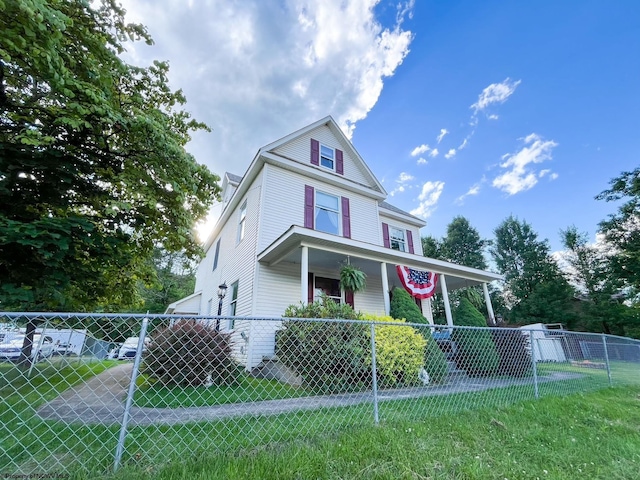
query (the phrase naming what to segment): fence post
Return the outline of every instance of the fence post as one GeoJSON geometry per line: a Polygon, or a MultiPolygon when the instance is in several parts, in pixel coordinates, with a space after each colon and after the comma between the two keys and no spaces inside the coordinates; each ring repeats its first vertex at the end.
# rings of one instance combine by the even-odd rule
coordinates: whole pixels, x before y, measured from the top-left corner
{"type": "Polygon", "coordinates": [[[533,370],[534,385],[535,397],[537,400],[539,397],[538,380],[537,369],[536,346],[534,343],[535,337],[534,339],[533,330],[530,330],[529,333],[530,339],[533,370]]]}
{"type": "Polygon", "coordinates": [[[370,325],[371,331],[372,371],[372,381],[373,395],[374,417],[374,421],[376,425],[379,423],[379,419],[377,387],[377,374],[376,359],[375,336],[375,327],[372,321],[370,325]]]}
{"type": "Polygon", "coordinates": [[[608,349],[606,339],[606,335],[602,333],[602,339],[605,359],[609,385],[612,386],[612,378],[611,374],[609,358],[608,353],[608,349]]]}
{"type": "Polygon", "coordinates": [[[130,411],[136,386],[136,382],[144,344],[148,323],[148,318],[144,318],[142,323],[132,372],[122,420],[120,432],[114,460],[114,473],[118,470],[124,448],[130,411]]]}
{"type": "MultiPolygon", "coordinates": [[[[30,362],[30,364],[27,376],[29,378],[31,378],[32,372],[35,365],[38,362],[41,349],[45,334],[46,328],[48,321],[46,321],[42,329],[35,351],[34,353],[33,347],[34,349],[33,342],[32,343],[31,356],[33,357],[30,362]]],[[[35,336],[35,331],[34,334],[35,336]]]]}

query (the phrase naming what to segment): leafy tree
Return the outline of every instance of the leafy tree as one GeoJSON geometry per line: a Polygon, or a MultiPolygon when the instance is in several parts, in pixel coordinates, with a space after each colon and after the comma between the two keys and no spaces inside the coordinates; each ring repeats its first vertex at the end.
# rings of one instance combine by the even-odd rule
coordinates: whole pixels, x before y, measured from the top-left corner
{"type": "Polygon", "coordinates": [[[155,313],[163,313],[169,304],[193,293],[195,285],[195,264],[191,261],[181,252],[171,252],[155,247],[152,257],[149,261],[153,270],[154,276],[151,283],[139,282],[138,287],[143,303],[136,311],[155,313]]]}
{"type": "Polygon", "coordinates": [[[432,236],[426,236],[421,238],[422,245],[423,249],[423,254],[425,257],[437,259],[444,259],[441,250],[442,246],[442,242],[438,239],[432,236]]]}
{"type": "Polygon", "coordinates": [[[588,243],[587,233],[579,232],[575,226],[572,226],[560,232],[565,249],[563,256],[569,267],[568,276],[572,282],[582,294],[583,299],[579,307],[580,319],[573,329],[597,332],[612,333],[625,336],[639,326],[631,310],[623,303],[624,297],[621,291],[622,281],[615,274],[611,260],[615,256],[609,245],[603,241],[596,245],[588,243]]]}
{"type": "Polygon", "coordinates": [[[499,272],[505,276],[505,295],[512,308],[508,313],[508,320],[512,323],[562,323],[571,324],[575,316],[573,309],[573,301],[574,291],[562,275],[557,264],[550,254],[550,248],[547,240],[539,240],[537,234],[528,223],[510,216],[501,223],[495,231],[496,240],[490,250],[499,272]]]}
{"type": "Polygon", "coordinates": [[[611,266],[615,275],[637,291],[640,287],[640,167],[630,172],[625,172],[610,181],[610,188],[599,194],[595,199],[610,201],[625,201],[619,207],[616,214],[610,215],[608,219],[601,222],[599,226],[606,239],[615,249],[616,253],[612,258],[611,266]]]}
{"type": "Polygon", "coordinates": [[[150,261],[156,246],[171,251],[183,250],[190,259],[201,253],[192,230],[195,221],[204,218],[211,202],[219,196],[218,179],[184,150],[191,131],[208,128],[180,108],[186,102],[182,92],[169,89],[167,63],[157,62],[146,68],[131,66],[121,60],[124,39],[152,41],[143,26],[125,23],[124,12],[113,0],[104,0],[99,4],[81,1],[13,0],[2,2],[0,57],[0,279],[0,308],[22,310],[120,308],[138,303],[136,281],[153,277],[150,261]]]}
{"type": "Polygon", "coordinates": [[[481,238],[477,230],[471,226],[469,222],[465,217],[457,216],[452,221],[447,228],[447,233],[442,242],[441,247],[442,257],[448,261],[470,267],[486,270],[487,266],[483,253],[484,247],[490,243],[481,238]]]}

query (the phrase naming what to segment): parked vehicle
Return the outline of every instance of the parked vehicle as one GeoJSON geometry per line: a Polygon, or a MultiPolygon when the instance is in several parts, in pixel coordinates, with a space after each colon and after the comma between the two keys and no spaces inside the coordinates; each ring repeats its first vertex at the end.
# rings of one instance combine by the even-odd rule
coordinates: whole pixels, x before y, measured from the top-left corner
{"type": "MultiPolygon", "coordinates": [[[[139,339],[139,337],[128,337],[119,349],[117,358],[120,360],[124,360],[131,359],[135,358],[136,353],[139,339]]],[[[146,350],[147,345],[149,341],[147,337],[144,342],[143,351],[146,350]]]]}
{"type": "Polygon", "coordinates": [[[68,356],[74,354],[73,347],[71,344],[67,343],[60,343],[56,345],[55,346],[53,354],[53,355],[68,356]]]}
{"type": "MultiPolygon", "coordinates": [[[[4,339],[0,345],[0,359],[9,360],[18,360],[20,356],[22,348],[25,338],[25,334],[16,334],[14,335],[5,335],[4,339]]],[[[34,334],[31,355],[31,359],[37,361],[47,358],[53,355],[54,349],[53,341],[51,337],[46,335],[41,339],[41,334],[34,334]]]]}

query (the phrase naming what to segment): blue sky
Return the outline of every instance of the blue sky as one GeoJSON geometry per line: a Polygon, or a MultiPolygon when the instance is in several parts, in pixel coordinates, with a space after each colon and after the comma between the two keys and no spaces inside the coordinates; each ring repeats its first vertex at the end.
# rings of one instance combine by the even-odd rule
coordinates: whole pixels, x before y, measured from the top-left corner
{"type": "Polygon", "coordinates": [[[495,227],[510,214],[528,221],[556,250],[560,248],[558,231],[572,224],[594,236],[598,222],[615,210],[615,205],[593,199],[616,174],[637,167],[640,154],[640,5],[636,0],[606,1],[410,1],[340,0],[262,2],[257,0],[196,2],[131,0],[124,2],[131,19],[146,24],[157,44],[152,47],[130,46],[127,60],[144,65],[154,58],[170,61],[172,86],[185,90],[188,110],[215,129],[211,134],[198,133],[187,149],[215,172],[243,173],[258,148],[330,113],[345,128],[357,149],[391,195],[390,203],[421,216],[428,222],[422,233],[441,237],[456,214],[466,216],[485,238],[492,238],[495,227]]]}

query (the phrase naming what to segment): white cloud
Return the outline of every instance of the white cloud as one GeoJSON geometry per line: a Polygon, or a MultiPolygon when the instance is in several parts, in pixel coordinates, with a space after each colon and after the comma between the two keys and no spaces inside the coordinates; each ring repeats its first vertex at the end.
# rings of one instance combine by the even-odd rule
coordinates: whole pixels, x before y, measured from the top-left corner
{"type": "Polygon", "coordinates": [[[186,107],[195,117],[212,127],[213,133],[197,132],[187,147],[197,160],[219,174],[231,167],[236,174],[242,174],[260,147],[331,113],[347,135],[351,135],[358,121],[364,119],[376,103],[383,88],[384,79],[393,75],[408,53],[413,34],[402,27],[402,20],[412,14],[413,0],[401,2],[397,7],[397,18],[377,17],[375,9],[380,0],[326,0],[319,2],[304,0],[285,0],[281,2],[212,0],[205,2],[170,0],[124,0],[124,6],[128,11],[127,20],[146,24],[156,43],[152,48],[140,43],[129,45],[125,60],[141,65],[149,65],[153,59],[169,60],[171,68],[169,75],[171,87],[182,88],[189,102],[186,107]]]}
{"type": "Polygon", "coordinates": [[[403,183],[403,184],[414,179],[415,177],[405,172],[401,172],[397,180],[398,183],[403,183]]]}
{"type": "Polygon", "coordinates": [[[397,193],[401,193],[405,191],[407,187],[407,183],[408,183],[416,178],[410,174],[405,172],[401,172],[395,182],[398,185],[388,194],[393,197],[397,193]]]}
{"type": "Polygon", "coordinates": [[[463,205],[466,198],[470,196],[474,196],[479,194],[481,189],[481,185],[486,182],[486,178],[484,176],[480,181],[475,184],[471,186],[467,192],[456,199],[455,203],[458,205],[463,205]]]}
{"type": "Polygon", "coordinates": [[[454,157],[455,156],[457,152],[456,149],[451,149],[445,154],[445,158],[448,159],[450,159],[454,157]]]}
{"type": "Polygon", "coordinates": [[[493,104],[500,104],[505,102],[515,91],[517,87],[521,82],[521,80],[513,82],[510,78],[506,78],[503,82],[492,84],[485,88],[479,96],[478,101],[470,106],[476,114],[493,104]]]}
{"type": "Polygon", "coordinates": [[[551,181],[552,180],[556,180],[557,179],[559,175],[558,174],[554,172],[555,173],[551,173],[549,177],[551,181]]]}
{"type": "Polygon", "coordinates": [[[422,157],[421,157],[417,160],[417,164],[419,165],[426,164],[428,163],[426,159],[422,157]]]}
{"type": "Polygon", "coordinates": [[[496,114],[490,114],[489,116],[488,114],[488,119],[493,120],[498,120],[499,118],[500,117],[496,114]]]}
{"type": "Polygon", "coordinates": [[[468,137],[464,139],[462,143],[456,148],[459,150],[463,150],[468,144],[469,135],[468,137]]]}
{"type": "Polygon", "coordinates": [[[450,132],[444,128],[440,130],[440,134],[437,137],[437,143],[439,144],[441,142],[445,135],[449,134],[450,132]]]}
{"type": "Polygon", "coordinates": [[[511,195],[530,189],[537,183],[539,176],[543,176],[547,173],[536,172],[535,165],[548,160],[552,159],[551,153],[553,148],[557,146],[556,142],[552,140],[545,141],[536,134],[533,133],[524,138],[525,146],[517,152],[503,156],[504,162],[499,166],[507,171],[495,178],[492,183],[493,186],[511,195]]]}
{"type": "Polygon", "coordinates": [[[433,158],[437,157],[439,153],[438,149],[436,147],[429,152],[429,156],[431,156],[433,158]]]}
{"type": "Polygon", "coordinates": [[[418,207],[409,212],[413,215],[421,217],[425,219],[431,215],[435,209],[440,196],[443,190],[445,183],[441,181],[433,182],[429,181],[423,184],[421,194],[417,197],[420,203],[418,207]]]}
{"type": "Polygon", "coordinates": [[[422,144],[422,145],[416,147],[411,151],[410,155],[414,157],[422,154],[429,151],[430,147],[426,144],[422,144]]]}

